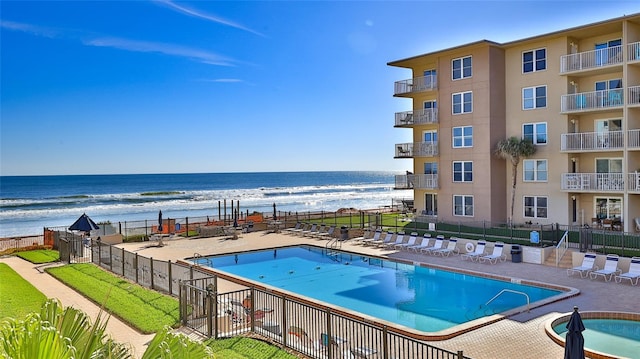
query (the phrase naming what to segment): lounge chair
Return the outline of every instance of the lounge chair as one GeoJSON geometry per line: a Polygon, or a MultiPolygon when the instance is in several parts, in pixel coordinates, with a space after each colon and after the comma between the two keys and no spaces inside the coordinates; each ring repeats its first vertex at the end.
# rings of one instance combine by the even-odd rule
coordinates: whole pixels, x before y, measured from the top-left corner
{"type": "Polygon", "coordinates": [[[444,236],[439,235],[436,238],[434,245],[430,247],[421,248],[420,251],[422,253],[430,254],[435,251],[443,248],[444,240],[444,236]]]}
{"type": "Polygon", "coordinates": [[[324,224],[323,224],[319,226],[316,224],[314,224],[308,232],[304,232],[303,230],[303,236],[307,236],[311,237],[314,236],[320,232],[321,228],[325,227],[324,226],[324,224]]]}
{"type": "Polygon", "coordinates": [[[374,231],[371,229],[365,229],[363,235],[363,236],[353,238],[352,241],[355,243],[360,243],[365,240],[370,239],[373,235],[375,231],[374,231]]]}
{"type": "Polygon", "coordinates": [[[596,253],[586,253],[580,266],[575,267],[567,269],[567,275],[571,275],[575,273],[579,273],[582,278],[586,278],[591,271],[599,269],[595,265],[596,253]]]}
{"type": "Polygon", "coordinates": [[[479,240],[475,248],[474,252],[466,253],[461,255],[461,260],[468,259],[474,262],[478,258],[485,255],[484,251],[486,245],[486,241],[482,240],[479,240]]]}
{"type": "Polygon", "coordinates": [[[361,244],[366,245],[372,245],[377,242],[381,240],[382,232],[382,230],[381,229],[377,229],[374,233],[372,238],[367,239],[360,241],[361,244]]]}
{"type": "Polygon", "coordinates": [[[313,223],[310,228],[304,230],[299,233],[303,236],[307,236],[310,232],[311,233],[317,232],[317,224],[315,223],[313,223]]]}
{"type": "Polygon", "coordinates": [[[616,275],[620,273],[620,270],[616,267],[618,266],[619,256],[614,254],[608,254],[606,257],[605,265],[603,269],[599,270],[592,271],[590,274],[591,279],[595,279],[599,276],[603,276],[605,281],[609,281],[616,275]]]}
{"type": "Polygon", "coordinates": [[[293,343],[292,343],[294,347],[298,347],[300,350],[300,346],[308,348],[317,349],[319,344],[310,338],[304,329],[296,326],[290,326],[287,333],[292,339],[293,343]]]}
{"type": "Polygon", "coordinates": [[[413,251],[417,253],[418,253],[421,249],[429,247],[430,239],[431,241],[431,236],[429,233],[425,233],[422,238],[420,244],[415,245],[407,247],[408,252],[409,251],[413,251]]]}
{"type": "Polygon", "coordinates": [[[637,285],[640,278],[640,257],[633,257],[632,256],[628,272],[623,273],[615,276],[615,280],[617,283],[621,283],[623,279],[628,279],[632,285],[637,285]],[[634,282],[635,279],[635,284],[634,282]]]}
{"type": "Polygon", "coordinates": [[[640,232],[640,217],[636,217],[634,220],[635,224],[635,230],[638,232],[640,232]]]}
{"type": "Polygon", "coordinates": [[[395,247],[395,249],[401,249],[399,250],[405,249],[416,244],[416,242],[418,234],[417,232],[412,232],[409,237],[409,240],[405,243],[397,244],[395,247]]]}
{"type": "Polygon", "coordinates": [[[499,261],[503,262],[506,261],[506,257],[503,253],[504,245],[504,243],[500,242],[496,242],[494,246],[492,254],[478,257],[478,261],[483,263],[487,261],[492,264],[496,264],[499,261]]]}
{"type": "Polygon", "coordinates": [[[459,254],[459,252],[457,248],[457,238],[450,238],[448,241],[447,247],[432,251],[431,253],[435,255],[448,256],[452,253],[459,254]]]}
{"type": "Polygon", "coordinates": [[[390,242],[383,247],[385,248],[395,248],[395,246],[400,244],[404,243],[404,239],[405,233],[403,232],[398,232],[396,236],[396,237],[395,241],[391,242],[390,242]]]}
{"type": "Polygon", "coordinates": [[[385,247],[390,243],[396,238],[396,236],[395,232],[391,231],[388,231],[384,239],[384,240],[381,241],[374,244],[378,247],[385,247]]]}
{"type": "Polygon", "coordinates": [[[294,227],[285,229],[284,232],[287,234],[292,234],[296,232],[301,229],[303,225],[301,222],[297,222],[295,226],[294,227]]]}
{"type": "Polygon", "coordinates": [[[290,231],[292,234],[297,235],[303,235],[301,234],[305,231],[308,231],[311,227],[312,225],[309,223],[303,223],[301,227],[298,229],[290,231]]]}
{"type": "Polygon", "coordinates": [[[324,232],[321,232],[316,235],[316,238],[321,239],[330,239],[332,238],[335,231],[336,227],[335,225],[331,225],[328,230],[324,232]]]}

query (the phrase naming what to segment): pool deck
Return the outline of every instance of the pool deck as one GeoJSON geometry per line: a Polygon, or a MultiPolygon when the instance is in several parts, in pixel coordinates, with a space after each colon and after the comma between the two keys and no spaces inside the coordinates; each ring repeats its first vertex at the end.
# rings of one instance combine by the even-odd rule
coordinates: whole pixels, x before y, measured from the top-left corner
{"type": "MultiPolygon", "coordinates": [[[[435,346],[452,351],[463,350],[465,355],[475,359],[516,358],[563,358],[564,349],[549,338],[544,329],[545,323],[560,314],[571,312],[575,305],[582,311],[609,311],[638,312],[638,299],[640,295],[640,286],[588,279],[577,276],[567,276],[566,269],[526,263],[500,262],[493,264],[464,261],[459,256],[441,257],[394,251],[356,245],[345,242],[341,250],[443,266],[524,279],[580,289],[579,295],[521,313],[447,340],[431,342],[435,346]]],[[[326,241],[277,233],[255,232],[241,235],[238,240],[226,240],[215,238],[181,239],[165,241],[166,246],[158,247],[149,242],[120,244],[126,250],[156,259],[176,261],[191,257],[195,254],[209,255],[300,244],[324,246],[326,241]]],[[[7,263],[46,295],[60,298],[64,305],[72,305],[89,313],[97,313],[97,306],[49,276],[41,273],[34,266],[15,257],[0,258],[0,262],[7,263]]],[[[144,345],[152,336],[140,334],[111,317],[108,330],[116,340],[131,344],[139,356],[144,350],[144,345]]],[[[235,285],[228,283],[220,283],[222,292],[235,289],[235,285]]]]}

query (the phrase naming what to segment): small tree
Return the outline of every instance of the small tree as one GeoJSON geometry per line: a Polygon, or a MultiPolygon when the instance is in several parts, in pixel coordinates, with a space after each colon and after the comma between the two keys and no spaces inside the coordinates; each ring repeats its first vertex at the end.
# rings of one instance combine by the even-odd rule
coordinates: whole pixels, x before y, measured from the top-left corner
{"type": "Polygon", "coordinates": [[[519,139],[515,136],[499,141],[494,152],[497,156],[510,161],[512,165],[512,189],[511,196],[510,221],[513,219],[514,211],[515,191],[516,193],[518,166],[521,159],[526,158],[532,155],[536,152],[536,148],[530,140],[526,139],[519,139]]]}

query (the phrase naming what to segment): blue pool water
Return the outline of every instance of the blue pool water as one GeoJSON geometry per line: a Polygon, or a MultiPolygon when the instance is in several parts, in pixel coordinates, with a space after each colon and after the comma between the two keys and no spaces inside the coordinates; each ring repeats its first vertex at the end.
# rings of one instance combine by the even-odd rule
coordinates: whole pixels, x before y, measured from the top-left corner
{"type": "Polygon", "coordinates": [[[527,293],[532,303],[559,294],[560,291],[496,280],[465,274],[417,266],[342,252],[335,256],[329,256],[323,248],[302,246],[192,259],[199,264],[302,295],[425,332],[437,332],[485,316],[503,312],[526,304],[526,298],[522,295],[506,292],[488,305],[484,304],[502,290],[509,289],[527,293]]]}
{"type": "MultiPolygon", "coordinates": [[[[640,359],[640,321],[613,319],[583,319],[585,330],[583,334],[586,349],[591,349],[599,352],[627,358],[640,359]]],[[[554,331],[564,338],[566,338],[566,322],[553,327],[554,331]]]]}

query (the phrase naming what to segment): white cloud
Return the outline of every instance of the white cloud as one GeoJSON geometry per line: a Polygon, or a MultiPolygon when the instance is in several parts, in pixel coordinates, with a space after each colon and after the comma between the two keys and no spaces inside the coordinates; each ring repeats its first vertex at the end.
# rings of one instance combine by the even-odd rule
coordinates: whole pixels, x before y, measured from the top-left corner
{"type": "Polygon", "coordinates": [[[192,16],[235,28],[255,34],[259,36],[265,37],[265,35],[261,33],[229,20],[192,9],[176,4],[169,0],[158,0],[157,3],[163,4],[176,11],[192,16]]]}
{"type": "Polygon", "coordinates": [[[52,38],[59,36],[59,32],[55,30],[48,28],[38,26],[34,25],[2,20],[4,21],[0,21],[0,27],[6,29],[10,30],[23,32],[32,34],[38,36],[52,38]]]}

